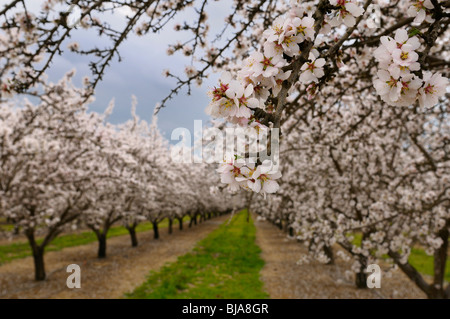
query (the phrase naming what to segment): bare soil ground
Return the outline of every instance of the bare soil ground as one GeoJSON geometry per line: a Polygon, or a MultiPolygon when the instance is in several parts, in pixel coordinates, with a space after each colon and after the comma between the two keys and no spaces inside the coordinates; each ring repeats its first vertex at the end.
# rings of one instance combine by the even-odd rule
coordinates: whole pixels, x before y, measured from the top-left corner
{"type": "Polygon", "coordinates": [[[151,270],[157,270],[167,263],[175,261],[177,257],[182,255],[192,250],[197,242],[205,237],[227,219],[230,216],[222,216],[202,223],[189,229],[186,222],[184,231],[179,231],[176,224],[173,235],[167,235],[167,229],[160,229],[160,239],[154,240],[152,231],[137,234],[139,241],[139,246],[135,248],[131,247],[129,236],[121,236],[108,239],[107,259],[96,259],[97,243],[63,249],[62,251],[50,252],[45,255],[45,259],[47,274],[47,280],[42,282],[34,282],[33,260],[31,257],[15,260],[0,267],[0,298],[121,298],[126,293],[143,283],[151,270]],[[81,268],[81,289],[69,289],[66,285],[67,276],[71,275],[65,271],[69,264],[78,264],[81,268]]]}
{"type": "MultiPolygon", "coordinates": [[[[298,260],[307,253],[307,247],[295,240],[289,239],[277,227],[266,221],[259,221],[254,218],[257,230],[256,237],[256,242],[262,250],[262,257],[266,263],[261,272],[261,276],[266,292],[274,299],[304,299],[308,298],[323,299],[356,298],[360,299],[379,298],[426,298],[425,294],[420,291],[400,270],[395,270],[390,277],[382,275],[380,289],[356,289],[352,278],[346,278],[345,273],[350,267],[349,263],[337,258],[335,265],[326,265],[315,262],[307,264],[297,264],[298,260]]],[[[387,265],[379,265],[384,269],[387,265]]]]}

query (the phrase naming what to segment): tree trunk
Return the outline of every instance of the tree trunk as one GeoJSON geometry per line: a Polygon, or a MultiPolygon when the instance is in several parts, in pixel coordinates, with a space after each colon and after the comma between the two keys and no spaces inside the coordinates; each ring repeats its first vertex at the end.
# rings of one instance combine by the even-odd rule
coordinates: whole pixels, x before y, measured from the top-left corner
{"type": "Polygon", "coordinates": [[[361,256],[359,261],[361,265],[360,270],[358,273],[356,273],[355,279],[355,283],[356,287],[360,289],[364,289],[367,288],[367,274],[365,271],[367,266],[367,262],[366,258],[363,258],[361,256]]]}
{"type": "Polygon", "coordinates": [[[399,267],[417,286],[426,294],[428,298],[433,298],[433,294],[430,287],[431,286],[423,277],[409,262],[405,263],[399,262],[401,261],[401,257],[399,253],[389,250],[388,254],[395,262],[399,267]]]}
{"type": "Polygon", "coordinates": [[[179,229],[180,231],[183,230],[183,218],[177,218],[179,223],[179,229]]]}
{"type": "Polygon", "coordinates": [[[289,227],[288,233],[289,231],[289,236],[293,237],[294,235],[294,228],[293,227],[289,227]]]}
{"type": "Polygon", "coordinates": [[[152,222],[154,234],[154,239],[159,239],[159,235],[158,224],[155,220],[155,222],[152,222]]]}
{"type": "Polygon", "coordinates": [[[34,233],[35,232],[31,231],[27,233],[27,237],[32,250],[35,270],[35,280],[38,281],[42,281],[46,279],[45,267],[44,260],[44,247],[39,246],[35,240],[34,233]]]}
{"type": "Polygon", "coordinates": [[[443,243],[439,249],[434,252],[434,277],[433,284],[430,288],[430,295],[427,297],[434,299],[443,299],[450,298],[450,296],[447,296],[444,287],[444,281],[446,264],[447,258],[448,244],[449,232],[446,227],[439,231],[438,236],[442,239],[443,243]]]}
{"type": "Polygon", "coordinates": [[[42,281],[46,279],[45,267],[44,260],[44,248],[42,247],[36,247],[36,249],[33,249],[33,254],[35,270],[35,280],[38,281],[42,281]]]}
{"type": "Polygon", "coordinates": [[[328,246],[329,245],[324,245],[324,251],[325,255],[329,258],[329,262],[328,260],[327,265],[334,265],[334,256],[332,247],[328,246]]]}
{"type": "Polygon", "coordinates": [[[188,227],[191,228],[193,224],[193,220],[194,220],[192,216],[190,219],[190,221],[188,227]]]}
{"type": "Polygon", "coordinates": [[[249,209],[247,209],[246,222],[249,223],[250,221],[250,213],[249,209]]]}
{"type": "Polygon", "coordinates": [[[98,239],[98,244],[99,242],[98,249],[98,258],[105,258],[106,256],[107,243],[106,234],[104,233],[100,233],[100,231],[97,235],[98,239]]]}
{"type": "Polygon", "coordinates": [[[127,227],[128,230],[130,235],[131,241],[132,248],[133,247],[137,247],[138,245],[138,241],[136,233],[136,226],[130,226],[132,227],[127,227]]]}
{"type": "Polygon", "coordinates": [[[169,218],[168,233],[171,234],[172,234],[173,230],[173,226],[172,228],[173,223],[173,219],[171,218],[169,218]]]}

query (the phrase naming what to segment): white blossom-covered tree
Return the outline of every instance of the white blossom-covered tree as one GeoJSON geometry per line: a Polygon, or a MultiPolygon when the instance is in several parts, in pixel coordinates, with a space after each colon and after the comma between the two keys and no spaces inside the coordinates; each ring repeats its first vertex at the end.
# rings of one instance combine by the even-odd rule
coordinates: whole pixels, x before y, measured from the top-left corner
{"type": "MultiPolygon", "coordinates": [[[[263,158],[261,150],[247,151],[256,161],[242,160],[239,154],[228,154],[218,169],[220,180],[230,191],[252,191],[251,207],[306,242],[313,256],[325,262],[333,262],[333,245],[338,244],[353,257],[357,286],[362,287],[365,281],[364,269],[368,263],[387,255],[431,298],[449,298],[450,292],[443,280],[448,247],[449,219],[448,98],[450,1],[441,0],[360,0],[271,1],[267,0],[233,1],[221,31],[211,36],[207,0],[133,1],[60,1],[46,0],[39,14],[27,10],[30,1],[10,1],[1,9],[0,62],[1,99],[5,101],[18,94],[33,94],[39,89],[54,57],[65,49],[66,40],[80,28],[92,29],[111,42],[112,46],[85,48],[76,43],[69,44],[69,50],[91,57],[92,76],[81,95],[83,104],[92,95],[114,57],[120,58],[120,48],[130,33],[154,36],[187,10],[193,10],[197,19],[174,24],[182,40],[169,46],[167,54],[183,54],[191,59],[183,74],[170,69],[163,73],[174,80],[174,89],[159,103],[159,109],[184,88],[190,93],[192,84],[200,84],[212,73],[222,73],[218,84],[208,92],[211,100],[205,111],[215,119],[218,128],[245,128],[252,132],[269,131],[268,150],[280,142],[280,163],[263,158]],[[434,278],[432,283],[427,282],[408,261],[409,252],[415,244],[423,245],[434,258],[434,278]],[[122,29],[112,28],[107,19],[112,11],[125,9],[130,11],[122,29]],[[78,6],[81,10],[80,22],[76,28],[69,23],[70,12],[58,9],[61,4],[78,6]],[[361,233],[362,245],[355,245],[350,237],[361,233]]],[[[200,165],[171,165],[157,178],[172,181],[175,187],[156,182],[157,188],[145,188],[120,210],[127,214],[133,211],[157,224],[167,213],[166,202],[171,202],[194,222],[218,203],[206,196],[206,182],[217,183],[218,179],[200,177],[212,171],[200,165]],[[182,204],[177,200],[177,196],[183,197],[182,204]]],[[[3,106],[4,121],[13,120],[18,116],[3,106]]],[[[7,181],[2,191],[11,193],[7,181]]],[[[242,204],[244,197],[240,195],[234,202],[242,204]]],[[[2,206],[11,205],[3,199],[2,206]]],[[[90,128],[80,128],[82,134],[90,128]]]]}

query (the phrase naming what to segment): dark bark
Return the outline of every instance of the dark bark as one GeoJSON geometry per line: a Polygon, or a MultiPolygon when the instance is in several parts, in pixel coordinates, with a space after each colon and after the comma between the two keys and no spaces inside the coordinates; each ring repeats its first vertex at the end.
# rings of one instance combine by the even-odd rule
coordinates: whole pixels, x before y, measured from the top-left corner
{"type": "Polygon", "coordinates": [[[397,252],[389,251],[389,255],[396,263],[403,272],[426,294],[429,299],[450,299],[450,284],[444,289],[444,279],[447,256],[449,232],[447,228],[445,228],[438,232],[438,236],[444,241],[441,247],[434,252],[434,276],[433,285],[426,282],[421,274],[408,262],[404,264],[400,262],[401,256],[397,252]]]}
{"type": "Polygon", "coordinates": [[[433,299],[442,299],[449,298],[450,300],[450,295],[447,294],[444,288],[444,281],[446,264],[447,258],[448,244],[449,232],[447,228],[439,230],[438,236],[442,239],[443,243],[440,248],[435,251],[434,256],[434,278],[432,290],[431,294],[433,299]]]}
{"type": "Polygon", "coordinates": [[[173,219],[171,218],[169,218],[168,233],[171,234],[172,234],[173,230],[173,219]]]}
{"type": "Polygon", "coordinates": [[[44,248],[42,247],[36,247],[33,251],[33,255],[35,270],[35,280],[38,281],[42,281],[46,279],[45,267],[44,260],[44,248]]]}
{"type": "Polygon", "coordinates": [[[334,265],[334,255],[332,247],[325,245],[323,249],[325,254],[329,259],[329,262],[328,260],[327,265],[334,265]]]}
{"type": "MultiPolygon", "coordinates": [[[[355,284],[357,288],[362,289],[368,288],[367,285],[367,280],[368,274],[366,273],[367,265],[367,259],[364,255],[359,255],[359,261],[361,265],[358,273],[356,273],[355,280],[355,284]]],[[[364,239],[364,234],[363,237],[364,239]]]]}
{"type": "Polygon", "coordinates": [[[107,234],[98,232],[97,234],[98,242],[98,258],[105,258],[106,256],[107,242],[106,235],[107,234]]]}
{"type": "Polygon", "coordinates": [[[355,275],[355,284],[357,288],[362,289],[368,288],[367,287],[367,275],[363,270],[359,270],[361,271],[355,275]]]}
{"type": "Polygon", "coordinates": [[[136,225],[132,225],[134,226],[128,226],[127,229],[129,232],[131,240],[131,246],[133,247],[137,247],[138,245],[138,241],[136,233],[136,225]]]}
{"type": "Polygon", "coordinates": [[[35,270],[35,280],[38,281],[42,281],[46,279],[45,267],[44,260],[44,247],[39,246],[36,242],[34,237],[34,233],[30,231],[27,235],[29,242],[30,245],[32,250],[35,270]]]}
{"type": "Polygon", "coordinates": [[[178,216],[177,220],[178,218],[179,226],[179,230],[183,230],[183,218],[179,218],[178,216]]]}
{"type": "MultiPolygon", "coordinates": [[[[368,274],[366,273],[367,265],[367,259],[368,258],[363,255],[359,255],[360,269],[358,273],[356,273],[355,280],[355,284],[357,288],[362,289],[368,288],[367,285],[367,280],[368,274]]],[[[366,232],[365,231],[362,235],[362,244],[370,235],[370,233],[366,232]]]]}
{"type": "Polygon", "coordinates": [[[159,222],[156,221],[152,222],[154,234],[154,239],[159,239],[159,234],[158,223],[159,222]]]}
{"type": "Polygon", "coordinates": [[[397,253],[389,250],[388,254],[396,263],[403,272],[430,298],[429,293],[430,295],[430,286],[424,279],[420,273],[412,266],[408,262],[404,264],[400,262],[401,256],[397,253]]]}
{"type": "Polygon", "coordinates": [[[293,237],[294,235],[294,228],[293,227],[289,227],[288,230],[289,236],[293,237]]]}

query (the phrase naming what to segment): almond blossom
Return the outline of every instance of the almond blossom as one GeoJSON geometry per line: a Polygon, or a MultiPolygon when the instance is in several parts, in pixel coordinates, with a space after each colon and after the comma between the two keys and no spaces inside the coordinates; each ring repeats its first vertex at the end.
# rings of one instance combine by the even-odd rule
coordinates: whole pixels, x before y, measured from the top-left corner
{"type": "Polygon", "coordinates": [[[313,40],[315,35],[314,24],[315,20],[312,18],[307,16],[300,19],[298,17],[294,19],[293,20],[292,24],[296,27],[296,30],[297,36],[301,38],[301,41],[304,41],[305,39],[309,40],[313,40]]]}
{"type": "Polygon", "coordinates": [[[253,171],[250,171],[247,178],[247,186],[252,190],[257,193],[262,193],[263,195],[270,194],[277,192],[279,188],[279,184],[275,180],[281,178],[281,172],[272,170],[273,167],[271,161],[266,160],[253,171]]]}
{"type": "Polygon", "coordinates": [[[279,72],[279,69],[285,65],[285,61],[282,57],[278,55],[270,56],[266,56],[259,52],[255,52],[251,58],[255,61],[251,68],[252,68],[254,77],[257,77],[261,75],[266,78],[274,76],[279,72]]]}
{"type": "Polygon", "coordinates": [[[241,186],[246,185],[243,182],[242,177],[248,175],[251,170],[245,166],[244,167],[244,163],[239,163],[236,161],[232,161],[230,162],[226,162],[220,165],[217,170],[220,174],[221,182],[228,185],[229,191],[235,192],[239,190],[241,186]]]}
{"type": "Polygon", "coordinates": [[[402,85],[398,78],[394,78],[388,71],[384,70],[379,70],[377,73],[378,78],[374,80],[374,87],[376,88],[377,92],[386,103],[391,104],[397,102],[400,97],[402,85]]]}
{"type": "Polygon", "coordinates": [[[337,12],[335,17],[330,21],[330,26],[338,26],[344,23],[348,27],[354,26],[356,22],[355,18],[360,16],[364,13],[364,9],[359,6],[355,4],[353,0],[329,0],[331,5],[340,7],[337,12]]]}
{"type": "Polygon", "coordinates": [[[380,69],[377,74],[378,78],[374,80],[374,86],[384,102],[394,106],[408,106],[414,104],[418,97],[421,106],[431,106],[435,104],[439,101],[439,97],[445,95],[445,88],[447,84],[447,79],[442,77],[440,74],[436,74],[432,77],[429,72],[424,72],[424,80],[419,78],[411,72],[420,71],[419,56],[414,50],[420,49],[420,40],[415,36],[409,37],[408,32],[404,29],[398,29],[395,34],[395,38],[384,36],[380,38],[381,44],[374,52],[374,56],[379,63],[378,66],[380,69]],[[424,87],[420,86],[425,82],[424,87]]]}
{"type": "Polygon", "coordinates": [[[439,98],[445,95],[447,87],[449,80],[438,73],[424,72],[424,83],[423,87],[419,91],[419,102],[422,107],[430,107],[436,105],[438,102],[439,98]]]}
{"type": "Polygon", "coordinates": [[[318,79],[324,76],[324,72],[323,67],[324,66],[326,62],[324,58],[320,58],[316,59],[315,55],[311,54],[310,53],[309,59],[311,62],[305,62],[301,68],[302,72],[303,71],[300,76],[300,81],[305,84],[307,84],[311,82],[318,82],[318,79]]]}
{"type": "Polygon", "coordinates": [[[431,1],[429,0],[416,0],[412,1],[412,5],[409,7],[407,12],[410,17],[414,17],[414,23],[416,24],[420,24],[424,21],[428,22],[429,23],[433,23],[434,21],[431,14],[430,10],[433,9],[433,5],[431,1]]]}

